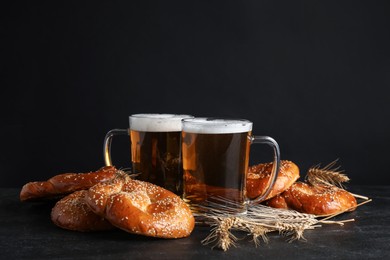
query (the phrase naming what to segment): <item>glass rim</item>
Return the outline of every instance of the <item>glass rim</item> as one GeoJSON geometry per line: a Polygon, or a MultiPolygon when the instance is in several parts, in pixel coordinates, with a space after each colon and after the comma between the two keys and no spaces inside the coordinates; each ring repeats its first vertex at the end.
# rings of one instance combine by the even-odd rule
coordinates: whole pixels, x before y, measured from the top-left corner
{"type": "Polygon", "coordinates": [[[163,120],[169,119],[173,119],[177,120],[178,119],[193,118],[193,116],[191,115],[181,114],[177,114],[159,113],[141,113],[137,114],[133,114],[128,117],[131,118],[146,118],[152,120],[165,119],[163,120]]]}
{"type": "Polygon", "coordinates": [[[195,117],[195,118],[182,119],[183,126],[182,127],[182,131],[192,133],[208,133],[212,134],[221,133],[239,133],[252,131],[253,123],[246,119],[222,118],[203,117],[199,118],[195,117]]]}

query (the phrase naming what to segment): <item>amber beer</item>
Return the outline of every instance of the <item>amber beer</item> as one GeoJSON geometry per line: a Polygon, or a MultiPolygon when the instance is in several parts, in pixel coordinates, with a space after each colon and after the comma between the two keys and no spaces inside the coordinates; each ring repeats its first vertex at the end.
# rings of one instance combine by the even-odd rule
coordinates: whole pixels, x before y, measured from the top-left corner
{"type": "Polygon", "coordinates": [[[182,195],[182,176],[181,149],[181,119],[191,117],[184,115],[154,114],[137,114],[130,117],[131,162],[132,160],[133,173],[138,174],[137,179],[150,182],[165,188],[177,194],[182,195]]]}
{"type": "Polygon", "coordinates": [[[179,192],[180,183],[179,181],[182,174],[180,161],[180,149],[181,133],[180,131],[172,132],[147,132],[130,130],[132,167],[134,173],[139,173],[138,179],[150,182],[166,188],[176,193],[179,192]]]}
{"type": "Polygon", "coordinates": [[[275,140],[267,136],[252,136],[252,122],[242,119],[236,120],[201,118],[183,119],[182,142],[183,172],[184,188],[183,199],[195,209],[200,207],[204,210],[204,206],[211,207],[218,205],[218,209],[230,213],[246,213],[248,205],[257,203],[265,198],[271,190],[279,171],[280,159],[279,147],[275,140]],[[264,143],[270,145],[274,148],[274,168],[272,172],[269,184],[265,192],[253,200],[246,198],[246,180],[249,161],[250,146],[254,143],[264,143]]]}

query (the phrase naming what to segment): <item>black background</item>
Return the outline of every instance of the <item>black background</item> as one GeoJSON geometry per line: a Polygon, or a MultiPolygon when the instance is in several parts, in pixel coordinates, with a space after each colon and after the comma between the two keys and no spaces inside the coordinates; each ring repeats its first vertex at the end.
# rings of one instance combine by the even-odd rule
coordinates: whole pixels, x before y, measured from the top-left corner
{"type": "MultiPolygon", "coordinates": [[[[319,163],[324,165],[338,158],[338,163],[355,184],[389,184],[388,169],[390,138],[390,96],[387,90],[390,85],[390,1],[108,1],[104,3],[79,1],[12,1],[1,8],[1,139],[0,170],[3,187],[19,187],[26,182],[45,179],[59,173],[92,171],[103,166],[102,144],[106,132],[113,128],[128,128],[128,115],[136,113],[186,113],[198,116],[245,118],[254,122],[254,134],[271,136],[279,142],[283,159],[293,160],[300,167],[302,177],[308,168],[319,163]]],[[[129,141],[127,137],[118,137],[113,142],[114,163],[118,167],[129,167],[129,141]]],[[[271,150],[253,147],[252,162],[268,161],[271,150]]]]}

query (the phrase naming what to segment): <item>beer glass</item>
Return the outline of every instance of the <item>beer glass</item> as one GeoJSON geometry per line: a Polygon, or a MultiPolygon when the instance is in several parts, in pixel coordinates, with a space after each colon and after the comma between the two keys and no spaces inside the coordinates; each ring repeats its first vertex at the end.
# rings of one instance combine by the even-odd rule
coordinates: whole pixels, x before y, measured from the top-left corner
{"type": "Polygon", "coordinates": [[[184,186],[183,195],[183,199],[193,208],[204,205],[210,205],[210,202],[217,201],[212,204],[220,206],[220,210],[232,213],[246,213],[248,205],[259,202],[265,199],[274,185],[280,165],[280,152],[278,144],[273,138],[266,136],[252,136],[252,127],[253,123],[247,120],[240,119],[236,120],[205,118],[183,119],[182,134],[183,181],[184,186]],[[262,143],[272,146],[274,154],[274,165],[269,183],[266,190],[256,198],[252,200],[246,197],[246,180],[249,162],[250,146],[254,143],[262,143]]]}
{"type": "Polygon", "coordinates": [[[109,131],[106,135],[104,141],[104,153],[105,163],[107,166],[112,165],[111,156],[111,144],[113,136],[118,135],[130,135],[130,139],[131,145],[130,150],[132,166],[132,173],[138,174],[137,179],[153,183],[169,190],[181,196],[182,194],[182,176],[181,151],[181,131],[182,127],[181,120],[185,118],[190,118],[193,116],[187,115],[161,114],[134,114],[129,117],[129,129],[114,129],[109,131]]]}

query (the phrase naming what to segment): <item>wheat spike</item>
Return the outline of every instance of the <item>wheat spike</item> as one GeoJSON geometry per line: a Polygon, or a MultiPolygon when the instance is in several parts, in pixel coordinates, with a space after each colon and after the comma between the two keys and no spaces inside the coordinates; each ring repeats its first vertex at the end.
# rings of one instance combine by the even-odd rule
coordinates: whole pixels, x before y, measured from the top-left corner
{"type": "Polygon", "coordinates": [[[324,167],[320,169],[320,165],[315,166],[310,168],[307,173],[306,178],[307,182],[308,182],[313,185],[317,185],[320,184],[337,186],[341,188],[343,188],[342,182],[343,183],[348,182],[350,179],[344,174],[342,170],[339,170],[341,166],[335,166],[338,160],[337,158],[336,160],[330,163],[324,167]]]}
{"type": "Polygon", "coordinates": [[[269,239],[268,241],[267,233],[273,231],[272,229],[259,225],[253,226],[249,225],[251,226],[248,226],[248,233],[252,235],[252,239],[256,246],[256,247],[260,245],[260,238],[264,241],[262,242],[268,243],[269,239]]]}
{"type": "Polygon", "coordinates": [[[216,247],[220,248],[224,251],[226,251],[232,246],[236,246],[235,243],[237,241],[237,237],[234,236],[230,230],[234,225],[237,220],[235,217],[227,217],[223,218],[217,217],[219,218],[214,218],[214,222],[215,221],[212,225],[214,226],[211,230],[210,234],[203,240],[201,242],[206,245],[209,244],[214,244],[212,248],[216,247]]]}

